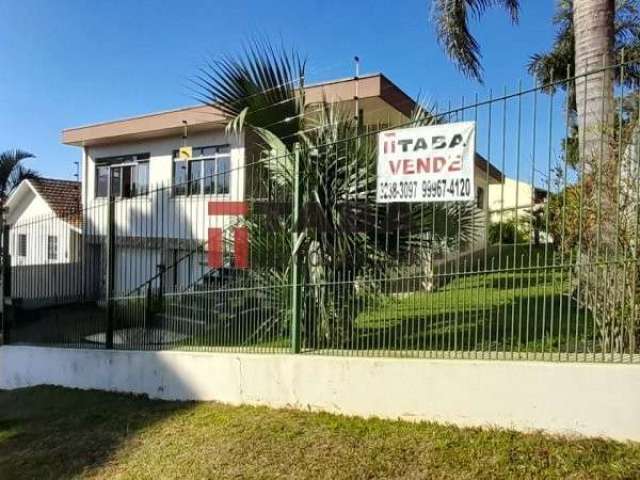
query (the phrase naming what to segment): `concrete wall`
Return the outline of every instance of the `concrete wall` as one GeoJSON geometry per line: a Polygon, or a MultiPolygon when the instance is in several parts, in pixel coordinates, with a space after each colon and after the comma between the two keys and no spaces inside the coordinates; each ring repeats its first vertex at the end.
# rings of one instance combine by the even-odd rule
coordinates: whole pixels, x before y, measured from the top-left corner
{"type": "Polygon", "coordinates": [[[100,351],[10,346],[0,347],[0,388],[9,389],[41,384],[51,384],[78,388],[143,393],[155,398],[213,400],[234,404],[246,404],[305,409],[368,417],[399,418],[412,421],[428,420],[453,423],[463,426],[496,426],[523,430],[542,429],[550,432],[588,435],[640,441],[640,365],[560,364],[553,363],[407,359],[386,359],[293,355],[271,355],[216,353],[100,351]]]}

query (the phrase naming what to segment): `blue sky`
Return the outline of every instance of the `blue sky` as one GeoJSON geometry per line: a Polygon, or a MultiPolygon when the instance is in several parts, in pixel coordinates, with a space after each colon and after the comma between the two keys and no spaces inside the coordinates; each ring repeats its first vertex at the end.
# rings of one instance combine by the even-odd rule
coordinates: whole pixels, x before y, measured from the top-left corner
{"type": "Polygon", "coordinates": [[[237,52],[244,41],[256,35],[280,41],[308,56],[311,81],[349,76],[353,74],[352,57],[357,54],[362,59],[362,72],[383,72],[409,94],[444,104],[450,100],[457,105],[462,97],[471,98],[476,91],[485,96],[490,88],[501,93],[506,85],[511,92],[520,80],[530,87],[525,65],[531,54],[548,48],[553,38],[553,0],[523,2],[521,25],[513,27],[501,10],[490,11],[473,30],[482,45],[485,86],[465,79],[451,64],[436,43],[430,19],[430,0],[405,0],[393,3],[387,0],[290,0],[178,1],[0,0],[0,62],[0,150],[17,147],[33,152],[38,158],[29,164],[48,177],[72,178],[80,150],[60,144],[61,129],[70,127],[193,104],[187,84],[208,56],[237,52]]]}

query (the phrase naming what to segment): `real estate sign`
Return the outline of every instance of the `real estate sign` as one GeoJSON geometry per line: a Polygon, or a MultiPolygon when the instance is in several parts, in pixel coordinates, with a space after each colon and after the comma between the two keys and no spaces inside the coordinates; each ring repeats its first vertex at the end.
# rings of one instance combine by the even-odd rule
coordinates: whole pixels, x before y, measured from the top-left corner
{"type": "Polygon", "coordinates": [[[471,201],[475,195],[474,177],[475,135],[475,122],[460,122],[438,125],[391,130],[378,133],[377,187],[377,201],[381,203],[410,202],[471,201]]]}

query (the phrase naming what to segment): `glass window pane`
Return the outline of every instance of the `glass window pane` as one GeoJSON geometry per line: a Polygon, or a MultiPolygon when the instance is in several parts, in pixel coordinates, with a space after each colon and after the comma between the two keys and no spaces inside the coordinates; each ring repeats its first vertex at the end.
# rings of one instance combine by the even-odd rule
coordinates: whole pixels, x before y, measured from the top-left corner
{"type": "Polygon", "coordinates": [[[57,236],[48,236],[47,239],[47,256],[49,260],[56,260],[58,255],[58,251],[57,236]]]}
{"type": "Polygon", "coordinates": [[[27,238],[26,234],[19,234],[18,237],[18,255],[22,257],[26,257],[27,245],[27,238]]]}
{"type": "Polygon", "coordinates": [[[109,166],[96,166],[96,197],[106,197],[108,194],[109,170],[109,166]]]}
{"type": "Polygon", "coordinates": [[[187,191],[187,161],[174,161],[174,195],[185,195],[187,191]]]}
{"type": "Polygon", "coordinates": [[[201,194],[202,172],[202,161],[189,161],[189,178],[190,194],[201,194]]]}
{"type": "Polygon", "coordinates": [[[148,191],[149,162],[141,162],[136,165],[134,171],[132,185],[132,195],[146,195],[148,191]]]}
{"type": "Polygon", "coordinates": [[[215,193],[215,183],[216,179],[215,174],[216,160],[208,160],[204,162],[204,170],[203,174],[204,194],[211,194],[215,193]]]}
{"type": "Polygon", "coordinates": [[[216,194],[229,194],[230,172],[230,157],[222,157],[217,160],[217,167],[218,167],[216,179],[216,194]]]}
{"type": "Polygon", "coordinates": [[[127,198],[132,196],[132,170],[135,168],[132,166],[121,166],[122,172],[122,179],[121,186],[122,184],[122,189],[121,193],[122,197],[127,197],[127,198]]]}
{"type": "Polygon", "coordinates": [[[113,197],[117,197],[121,195],[121,167],[111,167],[111,194],[113,197]]]}

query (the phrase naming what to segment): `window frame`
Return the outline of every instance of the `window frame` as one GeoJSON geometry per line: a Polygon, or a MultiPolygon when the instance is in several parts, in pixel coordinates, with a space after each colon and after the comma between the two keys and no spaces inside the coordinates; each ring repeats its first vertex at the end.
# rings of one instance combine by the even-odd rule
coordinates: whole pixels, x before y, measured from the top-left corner
{"type": "Polygon", "coordinates": [[[178,158],[179,150],[174,150],[172,156],[172,193],[174,197],[201,196],[229,196],[231,192],[231,148],[230,144],[221,144],[217,145],[200,146],[191,148],[194,155],[188,161],[178,158]],[[210,176],[214,183],[209,185],[214,185],[214,191],[207,192],[207,185],[204,179],[209,178],[204,175],[207,161],[215,161],[215,173],[210,176]],[[176,184],[176,164],[186,162],[186,180],[176,184]],[[227,170],[223,173],[218,173],[220,160],[227,160],[227,170]],[[192,168],[197,162],[200,172],[200,176],[192,178],[192,168]],[[218,177],[223,176],[223,184],[227,188],[222,191],[218,192],[218,177]],[[215,153],[202,155],[203,151],[215,149],[215,153]],[[197,181],[198,187],[196,192],[192,186],[192,182],[197,181]],[[201,155],[195,157],[195,152],[199,150],[201,155]],[[182,186],[178,191],[178,185],[182,186]],[[224,179],[225,175],[227,178],[226,182],[224,179]]]}
{"type": "Polygon", "coordinates": [[[27,257],[27,248],[28,244],[27,235],[26,233],[18,233],[16,238],[17,248],[16,247],[18,257],[25,258],[27,257]],[[24,244],[24,252],[22,248],[21,248],[24,244]]]}
{"type": "Polygon", "coordinates": [[[58,260],[58,255],[59,251],[58,246],[58,235],[47,235],[47,260],[58,260]],[[51,248],[53,239],[53,249],[51,248]]]}
{"type": "Polygon", "coordinates": [[[476,208],[482,210],[484,209],[484,204],[485,190],[484,188],[480,186],[476,186],[476,208]]]}
{"type": "Polygon", "coordinates": [[[150,153],[141,153],[117,156],[113,157],[104,157],[95,159],[94,198],[108,198],[113,190],[113,171],[119,168],[120,172],[119,186],[117,195],[110,195],[116,198],[130,198],[148,195],[149,191],[150,157],[150,153]],[[137,175],[138,169],[133,167],[137,167],[145,163],[147,172],[146,185],[137,192],[132,187],[137,184],[138,177],[137,175]],[[102,168],[106,168],[108,173],[107,182],[107,193],[101,193],[99,189],[100,179],[98,172],[102,168]],[[123,173],[125,167],[132,167],[129,179],[129,190],[127,195],[124,195],[124,177],[123,173]]]}

